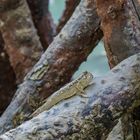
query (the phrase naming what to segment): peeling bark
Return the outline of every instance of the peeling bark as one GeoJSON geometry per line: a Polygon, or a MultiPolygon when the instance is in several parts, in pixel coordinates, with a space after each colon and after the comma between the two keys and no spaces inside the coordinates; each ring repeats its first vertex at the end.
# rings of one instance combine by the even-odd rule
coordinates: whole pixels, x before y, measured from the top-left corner
{"type": "MultiPolygon", "coordinates": [[[[140,89],[139,91],[140,85],[140,54],[137,54],[127,59],[122,62],[103,77],[97,77],[93,79],[93,81],[89,87],[85,89],[85,94],[87,95],[87,99],[82,96],[75,96],[60,103],[53,107],[48,111],[43,112],[36,117],[24,123],[18,127],[0,136],[1,140],[20,140],[22,139],[27,140],[50,139],[48,140],[60,139],[71,140],[78,139],[82,140],[89,139],[95,140],[100,139],[105,140],[110,137],[108,137],[110,132],[114,126],[119,126],[119,119],[122,115],[125,122],[129,120],[128,116],[125,116],[126,113],[131,113],[135,107],[140,106],[140,89]]],[[[123,125],[122,124],[120,128],[123,129],[123,125]]],[[[125,138],[130,139],[130,136],[125,138]]]]}
{"type": "Polygon", "coordinates": [[[12,121],[18,114],[22,114],[24,120],[39,106],[40,102],[38,92],[45,82],[45,96],[49,96],[52,93],[57,90],[65,84],[70,80],[73,74],[78,68],[80,64],[84,61],[102,37],[102,33],[99,28],[100,24],[100,20],[98,17],[96,12],[95,1],[91,0],[82,0],[78,7],[71,18],[67,24],[50,45],[39,61],[27,75],[24,80],[24,81],[19,87],[15,95],[15,97],[4,113],[0,119],[0,134],[14,127],[14,123],[12,121]],[[37,103],[36,98],[38,101],[37,103]]]}
{"type": "Polygon", "coordinates": [[[30,10],[29,12],[28,6],[25,0],[3,0],[5,1],[0,1],[0,28],[5,44],[5,49],[9,56],[10,61],[13,68],[15,72],[17,80],[17,83],[20,83],[23,79],[25,75],[32,67],[37,61],[41,55],[43,50],[36,33],[36,31],[32,22],[31,17],[30,10]]]}
{"type": "Polygon", "coordinates": [[[44,49],[45,51],[49,45],[53,40],[54,35],[55,37],[56,32],[56,28],[51,15],[48,9],[49,4],[49,0],[27,0],[28,3],[31,10],[32,15],[34,23],[37,29],[39,37],[40,37],[40,40],[44,49]]]}
{"type": "Polygon", "coordinates": [[[10,64],[8,55],[7,54],[5,50],[4,49],[4,43],[2,37],[0,32],[0,116],[2,113],[6,108],[10,102],[14,93],[14,92],[16,88],[16,78],[13,70],[10,64]]]}
{"type": "Polygon", "coordinates": [[[126,58],[132,55],[140,52],[140,23],[138,15],[136,11],[135,12],[135,7],[132,0],[110,0],[106,1],[102,0],[97,0],[97,9],[98,13],[101,18],[102,30],[103,28],[104,36],[105,48],[107,52],[108,60],[109,58],[109,63],[111,68],[113,67],[126,58]]]}
{"type": "Polygon", "coordinates": [[[58,34],[70,18],[72,15],[74,11],[80,2],[80,0],[66,0],[65,9],[59,21],[59,23],[57,27],[57,32],[58,34]]]}

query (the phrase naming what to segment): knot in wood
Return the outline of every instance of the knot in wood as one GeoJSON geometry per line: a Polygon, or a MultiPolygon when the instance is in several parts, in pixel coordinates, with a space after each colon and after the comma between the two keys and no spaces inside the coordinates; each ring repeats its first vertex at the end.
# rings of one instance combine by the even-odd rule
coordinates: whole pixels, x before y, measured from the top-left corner
{"type": "Polygon", "coordinates": [[[108,7],[107,13],[110,18],[113,19],[117,18],[118,14],[117,16],[117,7],[113,5],[112,5],[108,7]]]}

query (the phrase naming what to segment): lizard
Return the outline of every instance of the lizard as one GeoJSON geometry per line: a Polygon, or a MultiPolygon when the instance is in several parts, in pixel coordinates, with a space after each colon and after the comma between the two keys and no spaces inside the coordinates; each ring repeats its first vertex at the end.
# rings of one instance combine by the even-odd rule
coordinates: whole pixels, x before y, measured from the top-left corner
{"type": "Polygon", "coordinates": [[[53,95],[48,98],[44,100],[44,104],[40,107],[34,112],[30,115],[30,118],[37,116],[39,114],[44,111],[48,110],[55,105],[63,100],[64,100],[73,96],[78,95],[82,95],[83,97],[84,90],[91,82],[93,78],[93,75],[89,72],[86,71],[76,79],[71,82],[65,86],[60,89],[61,90],[56,91],[53,95]]]}

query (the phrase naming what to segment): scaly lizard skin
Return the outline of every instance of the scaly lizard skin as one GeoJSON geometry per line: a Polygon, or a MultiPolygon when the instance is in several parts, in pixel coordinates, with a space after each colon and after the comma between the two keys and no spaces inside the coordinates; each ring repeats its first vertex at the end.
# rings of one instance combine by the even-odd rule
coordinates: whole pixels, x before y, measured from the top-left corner
{"type": "Polygon", "coordinates": [[[36,116],[42,112],[46,110],[48,110],[53,106],[60,102],[61,101],[71,97],[78,94],[78,95],[82,95],[81,93],[84,93],[84,89],[90,84],[93,78],[93,75],[92,74],[88,72],[85,72],[75,80],[71,82],[65,86],[63,87],[58,91],[53,94],[53,95],[46,99],[44,104],[34,112],[33,113],[30,117],[32,118],[32,117],[36,116]],[[79,92],[80,91],[80,94],[79,92]]]}

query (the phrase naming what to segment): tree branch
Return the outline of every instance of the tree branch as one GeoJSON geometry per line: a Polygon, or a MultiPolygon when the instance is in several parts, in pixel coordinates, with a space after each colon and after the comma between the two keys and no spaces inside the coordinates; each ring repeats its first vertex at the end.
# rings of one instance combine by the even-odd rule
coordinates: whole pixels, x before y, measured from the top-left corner
{"type": "Polygon", "coordinates": [[[66,0],[65,9],[59,21],[59,24],[57,26],[57,32],[58,34],[70,18],[72,15],[74,11],[80,2],[80,0],[66,0]]]}
{"type": "Polygon", "coordinates": [[[0,34],[0,116],[2,113],[6,108],[9,104],[15,91],[16,87],[16,79],[15,74],[12,67],[11,66],[9,60],[9,58],[5,50],[4,49],[4,44],[3,39],[1,33],[0,34]]]}
{"type": "Polygon", "coordinates": [[[138,16],[135,8],[132,2],[132,0],[126,0],[128,1],[122,0],[123,1],[115,0],[110,0],[106,1],[102,0],[97,0],[97,9],[98,13],[101,18],[102,30],[103,28],[104,36],[105,48],[107,52],[108,60],[109,58],[109,63],[111,68],[113,67],[126,58],[132,55],[140,52],[140,40],[139,42],[140,34],[140,24],[138,16]]]}
{"type": "Polygon", "coordinates": [[[126,113],[131,113],[135,107],[140,106],[140,89],[139,91],[140,85],[140,54],[137,54],[127,59],[122,62],[103,77],[98,77],[93,79],[92,83],[89,87],[85,89],[85,94],[87,95],[87,99],[82,96],[75,96],[60,103],[53,107],[48,111],[43,112],[36,117],[24,123],[18,127],[0,136],[1,140],[20,140],[20,138],[25,140],[34,139],[51,139],[49,140],[58,139],[78,139],[82,140],[87,139],[94,139],[92,140],[100,139],[105,140],[108,136],[109,133],[112,129],[118,122],[120,117],[126,113]]]}
{"type": "Polygon", "coordinates": [[[49,0],[27,0],[28,3],[31,10],[32,15],[34,23],[37,29],[39,37],[40,37],[40,40],[44,49],[45,51],[46,49],[53,40],[54,35],[55,37],[56,32],[56,28],[51,15],[48,9],[49,4],[49,0]]]}
{"type": "MultiPolygon", "coordinates": [[[[102,28],[104,33],[104,37],[105,47],[107,54],[109,62],[111,68],[113,67],[126,58],[132,55],[140,52],[140,5],[140,1],[136,0],[129,0],[125,1],[125,0],[120,1],[116,0],[109,0],[104,2],[103,0],[97,0],[97,10],[99,15],[101,19],[102,28]]],[[[131,124],[128,131],[131,129],[132,130],[136,130],[133,135],[131,135],[131,139],[139,139],[140,135],[140,134],[137,130],[140,130],[140,121],[137,121],[139,114],[140,107],[138,107],[139,109],[134,110],[134,112],[130,115],[134,116],[131,119],[131,124]]],[[[124,122],[121,123],[125,125],[125,129],[126,128],[128,127],[124,122]]],[[[128,134],[128,138],[130,136],[129,132],[128,134]]],[[[124,130],[125,132],[128,130],[124,130]]]]}
{"type": "Polygon", "coordinates": [[[80,64],[84,61],[102,37],[102,33],[99,27],[100,25],[100,20],[96,13],[96,9],[95,4],[93,0],[82,0],[80,4],[69,21],[57,37],[56,37],[39,61],[27,75],[24,80],[24,81],[19,87],[15,95],[15,97],[4,113],[0,119],[0,134],[14,127],[14,125],[12,121],[18,114],[22,113],[24,117],[23,118],[24,121],[38,106],[38,102],[40,105],[40,101],[38,93],[42,84],[46,83],[45,86],[45,94],[49,95],[60,88],[70,80],[73,74],[78,68],[80,64]],[[38,101],[37,103],[36,98],[38,101]]]}

